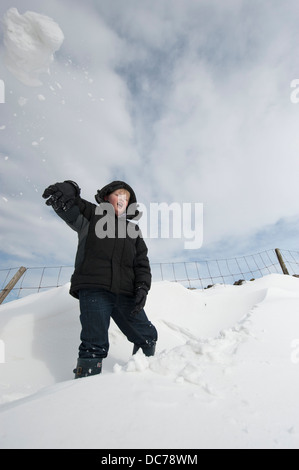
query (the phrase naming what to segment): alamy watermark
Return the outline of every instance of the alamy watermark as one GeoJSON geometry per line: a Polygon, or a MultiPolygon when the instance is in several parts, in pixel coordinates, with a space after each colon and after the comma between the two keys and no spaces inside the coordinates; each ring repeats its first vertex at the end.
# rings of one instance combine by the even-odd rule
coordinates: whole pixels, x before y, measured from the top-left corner
{"type": "Polygon", "coordinates": [[[150,203],[149,207],[141,203],[129,205],[126,212],[123,217],[115,218],[115,213],[113,207],[109,202],[99,204],[96,209],[96,215],[101,216],[96,225],[95,230],[97,237],[101,239],[107,238],[125,238],[128,236],[133,239],[139,237],[154,239],[160,238],[165,239],[179,239],[184,240],[184,249],[200,249],[203,243],[203,203],[179,203],[175,202],[168,204],[164,202],[160,203],[150,203]],[[122,222],[128,218],[131,220],[132,224],[125,224],[122,222]]]}
{"type": "Polygon", "coordinates": [[[295,89],[291,92],[290,99],[293,104],[295,104],[299,103],[299,79],[293,79],[291,82],[290,87],[295,89]]]}
{"type": "Polygon", "coordinates": [[[3,80],[0,80],[0,104],[4,104],[5,102],[5,85],[3,80]]]}
{"type": "Polygon", "coordinates": [[[292,348],[291,357],[291,362],[294,364],[299,364],[299,339],[294,339],[291,343],[291,350],[292,348]]]}
{"type": "Polygon", "coordinates": [[[4,341],[0,340],[0,364],[4,364],[5,362],[5,345],[4,341]]]}

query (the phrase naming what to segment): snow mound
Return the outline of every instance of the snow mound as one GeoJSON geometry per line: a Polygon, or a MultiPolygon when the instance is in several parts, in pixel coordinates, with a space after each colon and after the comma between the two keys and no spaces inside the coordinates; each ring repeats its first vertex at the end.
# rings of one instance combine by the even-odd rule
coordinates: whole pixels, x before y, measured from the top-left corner
{"type": "Polygon", "coordinates": [[[140,350],[135,356],[131,355],[132,347],[112,321],[110,329],[110,350],[108,358],[103,362],[103,375],[74,381],[72,371],[76,361],[80,333],[78,302],[68,294],[69,285],[0,306],[0,339],[5,346],[5,361],[0,367],[0,448],[92,448],[115,449],[175,448],[186,449],[215,448],[299,448],[299,413],[297,404],[299,355],[299,279],[281,275],[273,275],[239,286],[219,286],[203,291],[191,291],[178,284],[166,282],[154,283],[147,304],[147,313],[159,332],[157,354],[147,359],[140,350]],[[81,433],[88,428],[89,433],[81,433]]]}
{"type": "Polygon", "coordinates": [[[5,62],[7,67],[16,78],[26,85],[31,86],[38,86],[43,85],[39,75],[49,72],[49,68],[54,59],[54,53],[60,49],[64,39],[63,33],[58,25],[50,17],[29,11],[21,15],[16,8],[10,8],[6,13],[3,20],[5,53],[5,62]]]}

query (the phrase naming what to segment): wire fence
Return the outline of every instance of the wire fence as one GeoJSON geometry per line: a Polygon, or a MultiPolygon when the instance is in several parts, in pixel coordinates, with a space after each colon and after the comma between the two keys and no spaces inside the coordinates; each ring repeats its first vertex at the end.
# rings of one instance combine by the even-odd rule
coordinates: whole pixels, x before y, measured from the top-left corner
{"type": "MultiPolygon", "coordinates": [[[[262,277],[269,274],[278,273],[282,274],[282,268],[279,262],[276,251],[273,249],[250,255],[232,258],[198,261],[175,262],[163,263],[152,263],[151,266],[153,281],[166,281],[177,282],[190,289],[206,289],[212,285],[219,284],[230,285],[262,277]]],[[[29,267],[5,300],[5,302],[21,298],[29,294],[41,292],[53,288],[61,286],[69,282],[74,269],[73,266],[55,266],[51,267],[29,267]]],[[[281,255],[290,275],[295,275],[299,274],[299,251],[280,250],[281,255]]],[[[8,269],[0,269],[0,282],[1,290],[5,288],[10,279],[15,275],[19,268],[12,268],[8,269]]]]}

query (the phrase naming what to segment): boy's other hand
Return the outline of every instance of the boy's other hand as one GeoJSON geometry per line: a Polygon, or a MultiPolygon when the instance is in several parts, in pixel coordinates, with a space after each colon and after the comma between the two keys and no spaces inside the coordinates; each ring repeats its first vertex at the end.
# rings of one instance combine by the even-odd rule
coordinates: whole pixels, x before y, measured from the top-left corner
{"type": "Polygon", "coordinates": [[[148,292],[146,288],[142,286],[141,286],[137,288],[135,300],[135,306],[131,313],[132,316],[136,316],[144,307],[145,305],[148,292]]]}

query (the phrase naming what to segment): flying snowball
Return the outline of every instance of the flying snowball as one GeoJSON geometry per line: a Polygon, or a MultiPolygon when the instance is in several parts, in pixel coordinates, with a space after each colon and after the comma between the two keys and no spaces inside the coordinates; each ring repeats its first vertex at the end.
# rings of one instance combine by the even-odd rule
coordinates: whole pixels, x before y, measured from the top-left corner
{"type": "Polygon", "coordinates": [[[3,19],[5,54],[5,63],[10,72],[19,80],[26,85],[31,86],[41,86],[40,74],[45,73],[49,73],[49,68],[54,59],[54,53],[60,49],[64,39],[64,35],[58,24],[51,18],[34,12],[28,11],[21,16],[16,8],[10,8],[6,13],[3,19]]]}

